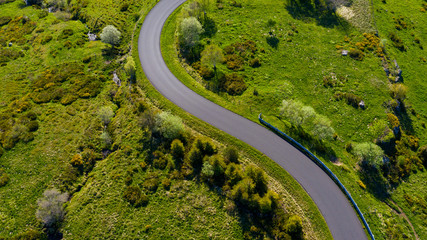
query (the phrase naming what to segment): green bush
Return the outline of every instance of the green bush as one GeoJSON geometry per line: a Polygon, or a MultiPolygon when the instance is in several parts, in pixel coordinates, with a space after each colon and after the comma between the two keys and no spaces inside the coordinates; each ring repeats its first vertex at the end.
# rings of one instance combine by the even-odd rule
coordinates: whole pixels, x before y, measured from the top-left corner
{"type": "Polygon", "coordinates": [[[44,45],[52,40],[54,38],[50,35],[46,35],[48,36],[43,37],[40,43],[43,45],[44,45]]]}
{"type": "Polygon", "coordinates": [[[39,127],[38,121],[34,120],[32,121],[30,121],[27,125],[29,131],[32,132],[37,131],[39,127]]]}
{"type": "Polygon", "coordinates": [[[172,141],[171,146],[171,152],[172,158],[174,161],[176,169],[177,168],[179,168],[182,164],[184,158],[185,150],[183,143],[180,140],[176,139],[172,141]]]}
{"type": "Polygon", "coordinates": [[[229,94],[232,95],[241,95],[247,88],[246,84],[242,77],[236,73],[231,73],[233,74],[225,74],[224,79],[221,80],[223,83],[221,87],[221,88],[229,94]]]}
{"type": "Polygon", "coordinates": [[[225,58],[226,65],[228,69],[236,71],[243,70],[243,66],[244,62],[243,58],[236,54],[230,54],[232,55],[227,55],[225,58]]]}
{"type": "Polygon", "coordinates": [[[169,190],[171,185],[171,180],[168,178],[166,178],[162,180],[162,185],[164,189],[169,190]]]}
{"type": "Polygon", "coordinates": [[[124,195],[125,200],[129,202],[132,205],[136,207],[143,206],[147,205],[149,200],[148,196],[147,196],[143,193],[142,192],[140,188],[135,186],[127,186],[125,189],[124,193],[123,197],[124,195]]]}
{"type": "Polygon", "coordinates": [[[238,163],[239,161],[239,154],[236,148],[232,147],[227,147],[224,151],[224,158],[227,162],[232,163],[238,163]]]}
{"type": "Polygon", "coordinates": [[[0,187],[5,186],[9,181],[9,177],[5,171],[4,169],[0,168],[0,187]]]}
{"type": "Polygon", "coordinates": [[[67,28],[68,29],[63,29],[57,38],[57,40],[60,40],[65,39],[73,35],[74,33],[75,32],[71,29],[67,28]]]}
{"type": "Polygon", "coordinates": [[[149,173],[145,178],[145,179],[142,185],[143,185],[144,188],[149,191],[154,192],[157,190],[159,183],[158,175],[154,173],[149,173]]]}
{"type": "Polygon", "coordinates": [[[256,68],[261,66],[261,62],[260,62],[259,58],[253,58],[255,59],[251,59],[249,62],[249,64],[252,68],[256,68]]]}
{"type": "Polygon", "coordinates": [[[165,138],[170,140],[175,139],[182,133],[184,132],[184,126],[182,122],[181,118],[178,117],[171,114],[167,112],[161,112],[155,116],[155,122],[154,131],[159,133],[165,138]]]}
{"type": "Polygon", "coordinates": [[[389,38],[390,38],[392,42],[394,47],[395,47],[401,51],[406,51],[406,46],[404,46],[404,44],[401,38],[394,32],[390,32],[389,34],[389,38]]]}
{"type": "Polygon", "coordinates": [[[356,60],[360,60],[359,61],[363,60],[365,54],[360,50],[359,49],[351,48],[348,54],[349,54],[350,57],[356,60]]]}
{"type": "Polygon", "coordinates": [[[10,16],[1,16],[0,19],[0,27],[5,25],[9,23],[12,19],[10,16]]]}

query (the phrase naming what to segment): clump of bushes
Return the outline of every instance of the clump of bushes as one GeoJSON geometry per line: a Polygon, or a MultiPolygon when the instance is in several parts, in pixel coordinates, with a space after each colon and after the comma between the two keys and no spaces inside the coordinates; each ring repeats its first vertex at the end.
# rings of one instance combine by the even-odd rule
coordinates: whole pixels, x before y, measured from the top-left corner
{"type": "Polygon", "coordinates": [[[389,34],[389,38],[390,38],[392,42],[394,47],[395,47],[401,51],[406,51],[406,47],[403,42],[401,38],[394,32],[390,32],[389,34]]]}
{"type": "Polygon", "coordinates": [[[261,66],[261,62],[260,62],[259,58],[254,58],[253,60],[252,58],[249,62],[249,65],[254,68],[260,67],[261,66]]]}
{"type": "Polygon", "coordinates": [[[74,33],[75,32],[71,29],[67,28],[68,29],[63,29],[57,38],[57,40],[60,40],[65,39],[73,35],[74,33]]]}
{"type": "Polygon", "coordinates": [[[6,185],[9,181],[9,177],[5,171],[4,169],[0,168],[0,187],[2,187],[6,185]]]}
{"type": "Polygon", "coordinates": [[[356,60],[362,61],[364,57],[365,54],[360,50],[359,49],[351,48],[348,54],[349,54],[350,57],[356,60]]]}
{"type": "Polygon", "coordinates": [[[358,108],[359,107],[359,103],[363,100],[362,99],[361,97],[356,95],[352,93],[348,93],[338,92],[334,94],[335,101],[336,100],[345,100],[347,104],[353,106],[354,108],[358,108]]]}
{"type": "Polygon", "coordinates": [[[127,201],[132,205],[135,207],[145,206],[147,205],[149,201],[149,197],[143,193],[139,187],[135,186],[127,186],[125,189],[123,196],[125,199],[127,201]]]}
{"type": "Polygon", "coordinates": [[[227,92],[228,94],[233,95],[241,95],[247,88],[245,81],[244,82],[243,77],[236,73],[232,73],[230,74],[225,74],[221,80],[220,81],[221,83],[220,88],[227,92]]]}

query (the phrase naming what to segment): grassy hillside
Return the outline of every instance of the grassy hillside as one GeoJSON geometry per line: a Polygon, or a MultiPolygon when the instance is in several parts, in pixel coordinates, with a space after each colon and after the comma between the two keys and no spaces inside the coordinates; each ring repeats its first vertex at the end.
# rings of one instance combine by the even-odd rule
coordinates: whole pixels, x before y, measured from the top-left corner
{"type": "MultiPolygon", "coordinates": [[[[422,226],[421,216],[422,200],[426,190],[422,182],[416,180],[411,184],[401,184],[424,177],[424,168],[418,159],[417,147],[425,145],[425,93],[422,81],[426,69],[423,59],[425,51],[422,47],[425,31],[423,21],[425,14],[422,9],[423,1],[412,1],[403,7],[403,3],[374,1],[373,12],[368,1],[355,1],[335,13],[327,12],[320,13],[308,8],[302,11],[303,7],[280,1],[269,0],[253,2],[241,1],[223,1],[211,2],[205,15],[194,14],[191,9],[198,4],[185,6],[174,14],[166,26],[162,39],[162,50],[168,66],[185,84],[203,96],[256,122],[258,113],[262,112],[267,120],[281,128],[309,148],[325,162],[344,183],[362,210],[377,238],[386,239],[415,235],[409,223],[394,210],[392,200],[406,212],[413,226],[422,226]],[[387,141],[382,128],[379,135],[374,129],[380,121],[392,127],[393,116],[397,116],[399,129],[404,132],[404,137],[395,143],[402,147],[395,152],[382,145],[392,163],[381,168],[381,172],[364,167],[351,148],[361,142],[376,142],[380,145],[387,141]],[[280,115],[279,108],[284,99],[298,100],[329,119],[335,132],[331,139],[319,141],[307,130],[292,126],[289,120],[280,115]],[[179,26],[184,17],[197,16],[205,29],[200,42],[194,49],[195,56],[188,57],[185,51],[177,50],[177,43],[169,40],[179,38],[179,26]],[[408,92],[404,101],[404,109],[396,110],[390,91],[394,84],[382,68],[386,66],[393,72],[395,58],[403,72],[403,85],[408,87],[408,92]],[[212,67],[199,62],[204,48],[210,44],[218,45],[223,51],[224,59],[217,67],[219,83],[217,83],[212,67]],[[402,201],[401,191],[415,189],[420,191],[419,200],[402,201]],[[390,32],[397,32],[407,47],[406,51],[399,51],[391,39],[390,32]],[[401,14],[408,24],[407,29],[397,30],[396,25],[401,14]],[[233,74],[241,77],[245,81],[230,80],[233,74]],[[244,90],[242,94],[237,94],[230,86],[244,90]],[[349,50],[349,56],[342,56],[342,50],[349,50]],[[379,37],[375,37],[376,24],[379,29],[379,37]],[[357,106],[362,99],[366,108],[357,106]],[[406,206],[417,206],[421,207],[410,210],[406,206]],[[187,57],[187,61],[180,61],[179,57],[187,57]],[[269,26],[269,20],[274,22],[269,26]]],[[[420,239],[426,234],[425,229],[414,227],[420,239]]]]}
{"type": "MultiPolygon", "coordinates": [[[[278,199],[261,198],[272,204],[280,203],[280,218],[273,219],[277,225],[290,223],[279,230],[287,234],[295,234],[289,228],[301,225],[306,238],[313,239],[331,238],[325,222],[314,204],[302,189],[287,173],[277,170],[273,162],[246,145],[192,118],[164,99],[149,86],[139,66],[136,80],[131,81],[123,66],[131,59],[131,53],[137,55],[136,49],[132,47],[142,21],[136,26],[138,19],[145,16],[156,1],[128,2],[72,1],[67,4],[49,5],[57,10],[50,14],[44,8],[24,6],[19,0],[0,4],[0,78],[3,86],[0,90],[0,222],[0,239],[42,239],[47,237],[43,224],[36,216],[40,198],[46,189],[54,188],[71,195],[65,206],[65,219],[57,226],[63,239],[100,238],[132,239],[141,237],[150,239],[169,238],[201,238],[208,237],[218,239],[262,236],[276,225],[261,223],[270,216],[254,217],[257,202],[265,193],[253,193],[252,206],[245,210],[243,201],[231,196],[232,185],[228,183],[221,188],[202,175],[193,174],[188,162],[197,138],[206,139],[202,134],[221,140],[213,142],[216,158],[222,159],[226,148],[232,142],[241,148],[239,170],[256,163],[268,172],[268,188],[277,193],[278,199]],[[153,127],[153,122],[158,113],[171,110],[183,118],[186,124],[178,137],[184,142],[186,169],[173,168],[174,161],[170,148],[171,139],[167,139],[153,127]],[[103,26],[114,24],[122,33],[121,44],[113,48],[99,41],[89,41],[87,35],[89,31],[98,35],[103,26]],[[123,84],[118,87],[112,80],[115,71],[123,84]],[[287,222],[292,217],[294,223],[287,222]]],[[[206,157],[203,162],[216,161],[206,157]]],[[[224,170],[228,163],[220,163],[224,170]]],[[[56,233],[48,232],[51,237],[56,233]]]]}

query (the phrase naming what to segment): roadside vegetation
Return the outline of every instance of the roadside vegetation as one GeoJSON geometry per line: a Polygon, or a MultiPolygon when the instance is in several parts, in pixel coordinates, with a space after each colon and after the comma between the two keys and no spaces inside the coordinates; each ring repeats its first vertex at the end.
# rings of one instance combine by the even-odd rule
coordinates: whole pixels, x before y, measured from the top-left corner
{"type": "MultiPolygon", "coordinates": [[[[109,238],[131,239],[140,238],[158,239],[165,238],[190,238],[247,239],[267,237],[289,239],[331,239],[326,224],[314,204],[300,186],[285,171],[278,171],[268,159],[242,143],[193,119],[153,91],[132,55],[137,59],[136,38],[142,19],[157,1],[135,2],[101,2],[95,1],[5,1],[0,4],[0,76],[3,87],[0,91],[0,239],[54,239],[109,238]]],[[[206,62],[215,66],[218,62],[215,49],[202,55],[206,62]]]]}
{"type": "Polygon", "coordinates": [[[203,96],[250,119],[257,121],[257,115],[262,112],[266,120],[280,128],[307,147],[323,160],[344,183],[360,207],[377,238],[392,239],[409,237],[423,239],[427,234],[422,217],[422,208],[426,194],[424,182],[419,180],[425,177],[426,115],[424,76],[426,72],[425,50],[423,44],[425,37],[425,5],[423,1],[411,1],[403,3],[395,1],[373,1],[373,6],[367,1],[254,1],[193,1],[184,6],[173,15],[164,29],[162,50],[168,66],[185,84],[203,96]],[[189,19],[198,26],[194,32],[187,33],[183,24],[189,19]],[[415,198],[409,198],[405,191],[419,191],[415,198]],[[185,38],[191,34],[194,41],[191,45],[185,44],[185,38]],[[170,39],[176,39],[174,44],[170,39]]]}

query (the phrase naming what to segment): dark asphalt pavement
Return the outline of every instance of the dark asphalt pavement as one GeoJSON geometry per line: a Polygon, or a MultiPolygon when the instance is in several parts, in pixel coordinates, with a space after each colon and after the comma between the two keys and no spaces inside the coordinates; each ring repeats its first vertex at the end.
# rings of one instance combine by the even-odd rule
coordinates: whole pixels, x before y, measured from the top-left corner
{"type": "Polygon", "coordinates": [[[247,143],[262,152],[276,162],[295,178],[311,197],[314,201],[323,215],[334,238],[338,240],[358,240],[367,239],[361,223],[350,203],[334,182],[314,163],[307,157],[291,145],[260,125],[244,118],[211,102],[195,93],[180,82],[168,69],[162,57],[160,49],[160,37],[162,28],[169,15],[186,0],[161,0],[146,17],[141,30],[138,45],[139,55],[142,66],[147,77],[158,91],[171,101],[186,111],[200,119],[214,126],[247,143]]]}

